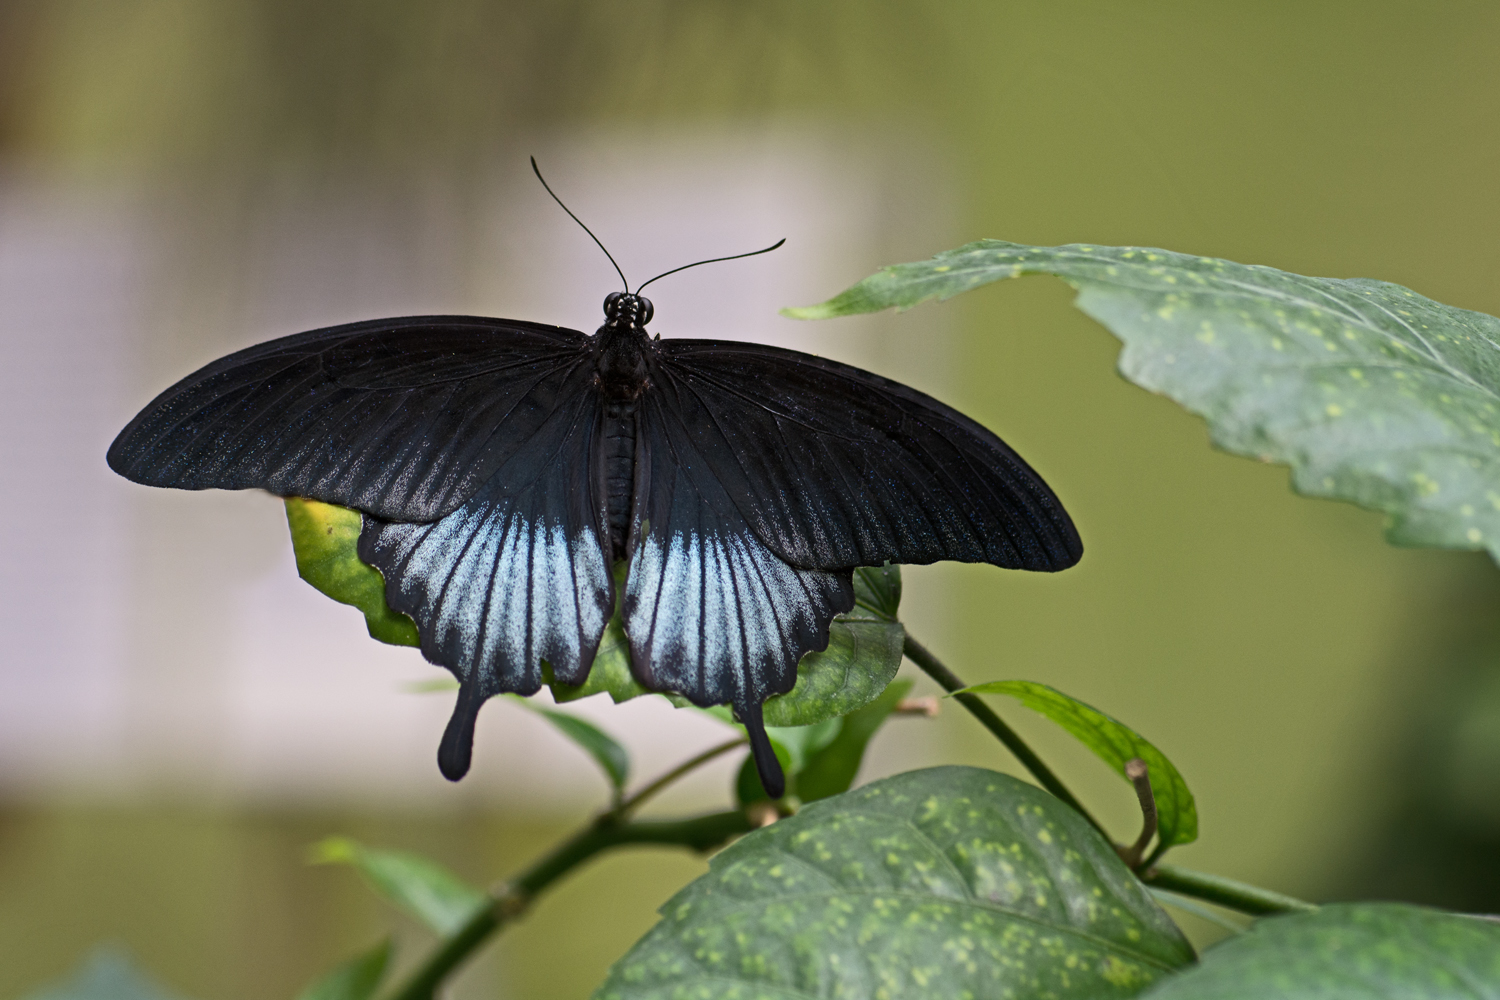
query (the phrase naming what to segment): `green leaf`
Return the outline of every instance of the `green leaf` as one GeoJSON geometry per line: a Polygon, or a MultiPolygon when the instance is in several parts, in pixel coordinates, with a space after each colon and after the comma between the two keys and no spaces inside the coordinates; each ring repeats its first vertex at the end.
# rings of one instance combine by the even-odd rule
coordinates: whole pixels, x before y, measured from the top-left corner
{"type": "Polygon", "coordinates": [[[1267,918],[1257,921],[1248,932],[1222,942],[1205,953],[1199,965],[1163,981],[1143,995],[1151,1000],[1352,1000],[1398,998],[1417,1000],[1466,1000],[1500,996],[1500,921],[1392,903],[1326,905],[1313,913],[1267,918]]]}
{"type": "Polygon", "coordinates": [[[863,609],[875,617],[892,622],[896,621],[902,592],[902,585],[899,565],[888,564],[878,567],[860,567],[853,572],[853,582],[857,609],[863,609]]]}
{"type": "Polygon", "coordinates": [[[415,623],[407,616],[389,608],[385,599],[385,582],[380,572],[359,560],[356,547],[362,524],[362,514],[347,508],[300,498],[286,498],[285,507],[300,577],[319,591],[339,602],[352,605],[364,613],[369,634],[375,639],[393,645],[420,645],[415,623]]]}
{"type": "Polygon", "coordinates": [[[1128,997],[1194,957],[1186,940],[1102,838],[1073,811],[1045,792],[1005,775],[974,768],[943,767],[901,774],[807,806],[796,815],[749,834],[713,858],[708,872],[664,904],[661,921],[613,967],[598,1000],[653,1000],[688,996],[833,998],[1048,997],[1059,999],[1128,997]]]}
{"type": "Polygon", "coordinates": [[[763,708],[767,726],[784,727],[805,726],[846,715],[874,701],[893,681],[903,659],[904,629],[896,617],[901,595],[900,567],[888,565],[881,567],[860,567],[853,572],[856,608],[832,620],[828,647],[824,651],[806,654],[798,665],[798,678],[792,692],[768,700],[763,708]]]}
{"type": "Polygon", "coordinates": [[[811,754],[806,764],[795,776],[796,795],[805,803],[845,792],[853,785],[869,741],[912,686],[911,681],[899,680],[889,685],[877,699],[841,719],[837,736],[825,746],[811,754]]]}
{"type": "Polygon", "coordinates": [[[1118,369],[1132,382],[1168,396],[1208,420],[1214,444],[1231,452],[1292,465],[1292,486],[1302,494],[1347,500],[1389,514],[1387,536],[1395,544],[1485,549],[1500,560],[1500,319],[1434,302],[1398,285],[1365,279],[1311,278],[1268,268],[1150,249],[1075,245],[1044,249],[985,239],[923,261],[886,268],[819,306],[784,311],[799,318],[819,318],[914,305],[1022,274],[1058,275],[1079,291],[1076,305],[1124,341],[1118,369]]]}
{"type": "Polygon", "coordinates": [[[387,970],[392,953],[391,941],[385,940],[375,947],[342,963],[300,993],[296,1000],[368,1000],[373,997],[387,970]]]}
{"type": "Polygon", "coordinates": [[[1128,726],[1088,705],[1044,684],[1025,681],[998,681],[971,686],[955,693],[1002,694],[1016,698],[1026,707],[1047,717],[1063,728],[1125,778],[1125,763],[1137,756],[1148,764],[1150,783],[1157,807],[1160,844],[1170,846],[1190,843],[1198,837],[1198,822],[1195,801],[1180,773],[1160,751],[1128,726]]]}
{"type": "Polygon", "coordinates": [[[27,994],[25,1000],[181,1000],[180,996],[163,988],[142,973],[126,952],[116,947],[106,946],[97,949],[88,957],[68,981],[27,994]]]}
{"type": "Polygon", "coordinates": [[[510,700],[544,718],[590,755],[603,771],[617,794],[622,790],[628,779],[630,767],[629,753],[617,741],[590,723],[576,716],[544,708],[516,695],[508,695],[510,700]]]}
{"type": "Polygon", "coordinates": [[[463,881],[437,862],[413,853],[368,848],[350,838],[334,836],[315,844],[310,851],[310,862],[317,864],[348,864],[354,866],[379,894],[441,935],[448,936],[463,926],[476,911],[488,903],[488,896],[463,881]]]}

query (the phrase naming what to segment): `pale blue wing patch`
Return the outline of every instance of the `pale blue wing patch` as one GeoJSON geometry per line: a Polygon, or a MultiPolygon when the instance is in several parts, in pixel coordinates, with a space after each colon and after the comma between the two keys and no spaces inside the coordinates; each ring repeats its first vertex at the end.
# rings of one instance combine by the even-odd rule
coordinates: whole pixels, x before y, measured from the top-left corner
{"type": "Polygon", "coordinates": [[[649,688],[676,691],[701,704],[760,702],[793,687],[797,662],[805,652],[826,648],[830,620],[843,609],[848,574],[796,569],[782,562],[741,524],[735,532],[685,489],[673,490],[674,514],[665,525],[654,525],[635,550],[625,595],[624,623],[640,678],[649,688]]]}
{"type": "Polygon", "coordinates": [[[562,683],[584,683],[614,604],[612,575],[594,518],[586,470],[597,419],[596,406],[581,405],[559,414],[463,506],[436,522],[421,524],[387,522],[367,515],[359,544],[360,557],[384,573],[388,604],[415,620],[426,658],[451,670],[461,683],[458,701],[440,747],[439,764],[444,774],[454,781],[468,770],[475,718],[482,703],[498,692],[535,693],[541,685],[543,659],[562,683]]]}
{"type": "Polygon", "coordinates": [[[637,490],[632,519],[631,564],[622,611],[638,680],[651,689],[675,691],[702,705],[731,703],[738,709],[792,689],[798,662],[806,652],[826,649],[832,617],[854,606],[850,571],[806,570],[789,565],[756,538],[721,485],[711,477],[693,476],[692,468],[703,463],[679,417],[648,396],[637,453],[637,490]]]}
{"type": "Polygon", "coordinates": [[[542,684],[540,661],[545,659],[563,683],[583,683],[610,612],[609,575],[596,532],[589,526],[572,534],[559,519],[530,517],[511,497],[489,502],[480,496],[438,522],[422,525],[367,521],[368,559],[386,574],[391,607],[410,615],[417,623],[425,656],[453,671],[460,681],[477,683],[484,698],[504,690],[532,695],[542,684]]]}

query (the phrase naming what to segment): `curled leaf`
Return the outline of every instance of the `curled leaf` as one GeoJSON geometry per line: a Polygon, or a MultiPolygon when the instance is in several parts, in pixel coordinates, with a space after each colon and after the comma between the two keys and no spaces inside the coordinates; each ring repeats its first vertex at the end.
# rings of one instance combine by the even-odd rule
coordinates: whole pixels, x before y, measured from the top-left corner
{"type": "Polygon", "coordinates": [[[998,681],[973,686],[954,693],[1001,694],[1016,698],[1025,706],[1051,719],[1108,764],[1127,781],[1126,763],[1133,758],[1140,758],[1148,765],[1150,782],[1157,809],[1160,844],[1167,846],[1185,844],[1197,839],[1198,823],[1195,801],[1179,771],[1158,749],[1125,724],[1070,696],[1046,685],[1027,681],[998,681]]]}

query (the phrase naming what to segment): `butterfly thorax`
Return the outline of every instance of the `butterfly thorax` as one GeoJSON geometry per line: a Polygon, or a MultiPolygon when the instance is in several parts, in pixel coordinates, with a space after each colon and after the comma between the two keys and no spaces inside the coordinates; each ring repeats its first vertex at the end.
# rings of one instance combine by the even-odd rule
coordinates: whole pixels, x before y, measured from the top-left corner
{"type": "Polygon", "coordinates": [[[647,353],[652,350],[645,326],[654,311],[650,301],[639,296],[613,292],[605,301],[606,322],[595,334],[595,382],[604,397],[603,425],[599,439],[599,462],[603,472],[604,508],[613,560],[624,559],[634,492],[638,399],[649,385],[647,353]]]}
{"type": "Polygon", "coordinates": [[[596,383],[608,401],[632,401],[638,398],[648,385],[646,354],[650,349],[650,339],[644,327],[654,312],[651,302],[640,296],[616,292],[607,297],[604,304],[606,321],[595,334],[596,383]]]}

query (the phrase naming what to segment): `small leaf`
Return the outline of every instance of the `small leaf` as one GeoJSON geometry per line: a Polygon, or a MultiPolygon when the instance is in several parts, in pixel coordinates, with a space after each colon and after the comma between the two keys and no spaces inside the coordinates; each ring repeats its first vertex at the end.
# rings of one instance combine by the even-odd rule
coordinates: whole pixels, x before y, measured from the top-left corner
{"type": "Polygon", "coordinates": [[[975,768],[941,767],[897,775],[821,801],[740,840],[711,859],[710,870],[661,907],[661,921],[614,966],[595,1000],[665,1000],[677,997],[922,998],[1014,996],[1077,1000],[1128,997],[1194,958],[1190,945],[1105,841],[1078,815],[1049,794],[1008,776],[975,768]]]}
{"type": "Polygon", "coordinates": [[[1044,684],[1025,681],[999,681],[971,686],[957,693],[1008,695],[1058,724],[1125,778],[1125,763],[1137,756],[1148,764],[1150,784],[1157,805],[1160,843],[1169,846],[1190,843],[1198,837],[1198,822],[1195,801],[1180,773],[1160,751],[1129,727],[1092,707],[1044,684]]]}
{"type": "Polygon", "coordinates": [[[859,567],[852,573],[857,608],[862,608],[875,616],[892,622],[896,621],[902,592],[900,566],[888,563],[879,567],[859,567]]]}
{"type": "Polygon", "coordinates": [[[374,996],[387,970],[392,953],[391,941],[386,940],[370,950],[345,961],[298,994],[297,1000],[367,1000],[374,996]]]}
{"type": "Polygon", "coordinates": [[[1291,465],[1293,487],[1302,494],[1346,500],[1389,514],[1387,536],[1393,544],[1485,549],[1500,560],[1500,319],[1438,303],[1395,284],[1371,280],[1306,277],[1270,268],[1152,249],[1080,245],[1040,248],[984,239],[924,261],[887,267],[821,305],[783,311],[797,318],[820,318],[911,306],[1004,279],[1039,273],[1057,275],[1079,291],[1075,305],[1114,333],[1124,344],[1118,371],[1133,383],[1168,396],[1208,421],[1215,446],[1235,453],[1291,465]]]}
{"type": "Polygon", "coordinates": [[[847,791],[853,785],[869,741],[912,686],[911,681],[899,680],[894,682],[874,701],[842,718],[838,735],[824,747],[811,754],[806,764],[795,776],[796,793],[803,802],[818,800],[847,791]]]}
{"type": "Polygon", "coordinates": [[[463,926],[476,911],[488,903],[488,896],[463,881],[437,862],[413,853],[368,848],[350,838],[334,836],[315,844],[310,851],[310,862],[316,864],[348,864],[354,866],[379,894],[441,935],[448,936],[463,926]]]}
{"type": "Polygon", "coordinates": [[[1151,1000],[1326,1000],[1385,1000],[1398,997],[1425,1000],[1467,1000],[1500,996],[1500,921],[1393,903],[1331,904],[1310,913],[1260,919],[1247,932],[1224,941],[1205,952],[1199,965],[1162,981],[1142,996],[1151,1000]]]}
{"type": "Polygon", "coordinates": [[[769,699],[764,705],[764,719],[768,726],[805,726],[844,715],[874,700],[893,680],[901,664],[905,633],[900,623],[873,617],[854,617],[864,612],[857,606],[850,614],[835,618],[830,628],[830,641],[826,650],[807,654],[799,664],[797,682],[791,693],[769,699]]]}
{"type": "Polygon", "coordinates": [[[116,947],[106,946],[95,949],[67,982],[44,988],[27,995],[25,1000],[181,1000],[180,996],[163,988],[141,972],[126,952],[116,947]]]}
{"type": "Polygon", "coordinates": [[[299,574],[310,585],[338,602],[351,605],[364,613],[369,633],[375,639],[393,645],[420,645],[415,623],[408,616],[394,611],[386,604],[384,578],[377,570],[359,560],[356,545],[362,525],[362,514],[347,508],[300,498],[286,498],[285,507],[299,574]]]}
{"type": "Polygon", "coordinates": [[[630,767],[629,754],[621,744],[589,722],[573,715],[541,707],[520,696],[510,695],[508,699],[544,718],[591,756],[603,771],[616,793],[620,792],[628,780],[630,767]]]}

